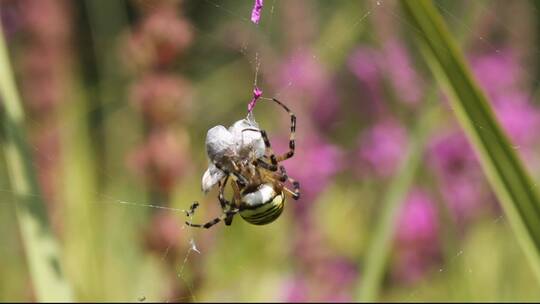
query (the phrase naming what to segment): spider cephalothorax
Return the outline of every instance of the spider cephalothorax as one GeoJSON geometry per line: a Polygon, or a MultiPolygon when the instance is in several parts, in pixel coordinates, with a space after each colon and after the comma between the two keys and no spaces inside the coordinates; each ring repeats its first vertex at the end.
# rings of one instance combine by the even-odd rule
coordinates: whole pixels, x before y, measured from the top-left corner
{"type": "MultiPolygon", "coordinates": [[[[208,132],[206,140],[206,146],[210,164],[202,179],[202,190],[207,193],[215,184],[219,185],[219,192],[218,199],[223,211],[222,215],[207,223],[202,225],[187,222],[189,226],[208,228],[224,220],[227,226],[231,224],[233,217],[237,214],[250,223],[257,225],[267,224],[275,220],[282,212],[284,206],[286,193],[296,199],[300,197],[299,186],[298,182],[287,176],[285,169],[279,162],[290,158],[294,155],[295,147],[295,139],[296,117],[286,106],[276,99],[272,99],[290,114],[291,119],[289,151],[282,155],[277,156],[273,153],[269,139],[265,131],[260,129],[250,112],[246,118],[236,122],[228,129],[220,125],[212,128],[208,132]],[[224,198],[224,190],[229,182],[233,191],[233,197],[230,201],[224,198]],[[287,181],[293,185],[292,191],[286,185],[287,181]]],[[[191,215],[199,205],[195,202],[187,213],[191,215]]]]}

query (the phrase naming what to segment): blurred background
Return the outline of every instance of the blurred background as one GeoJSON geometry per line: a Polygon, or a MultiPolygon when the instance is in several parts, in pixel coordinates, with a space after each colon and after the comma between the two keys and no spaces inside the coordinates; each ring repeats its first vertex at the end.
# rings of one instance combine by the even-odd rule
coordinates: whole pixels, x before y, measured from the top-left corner
{"type": "MultiPolygon", "coordinates": [[[[540,301],[540,289],[472,150],[447,101],[412,42],[412,28],[402,16],[398,1],[295,1],[265,0],[259,25],[250,22],[253,1],[93,0],[0,0],[0,16],[12,67],[26,115],[25,126],[40,190],[28,194],[42,199],[54,237],[58,240],[60,264],[76,301],[357,301],[370,261],[367,251],[376,237],[388,192],[408,173],[412,180],[398,200],[399,213],[393,222],[388,259],[381,274],[377,299],[384,301],[540,301]],[[208,230],[185,227],[185,211],[195,200],[201,203],[193,221],[201,224],[221,214],[216,189],[204,196],[200,182],[208,164],[204,144],[207,130],[216,125],[228,126],[245,116],[255,84],[263,90],[263,97],[280,99],[298,115],[296,155],[284,163],[290,176],[301,182],[302,199],[289,201],[280,219],[267,226],[253,226],[237,217],[230,228],[220,223],[208,230]],[[428,114],[437,118],[422,122],[428,114]]],[[[539,1],[446,1],[434,2],[461,47],[480,86],[485,91],[498,118],[533,177],[540,180],[540,110],[538,100],[540,17],[539,1]]],[[[37,301],[16,216],[14,194],[4,160],[0,164],[0,301],[37,301]]],[[[288,148],[289,116],[274,104],[261,100],[253,111],[258,122],[269,134],[274,150],[282,153],[288,148]]]]}

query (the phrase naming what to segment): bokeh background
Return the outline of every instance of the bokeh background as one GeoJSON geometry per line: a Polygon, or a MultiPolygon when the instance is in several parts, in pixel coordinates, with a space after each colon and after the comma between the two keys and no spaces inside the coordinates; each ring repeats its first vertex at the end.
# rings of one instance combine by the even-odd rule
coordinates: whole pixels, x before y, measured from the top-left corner
{"type": "MultiPolygon", "coordinates": [[[[60,261],[76,301],[357,301],[368,261],[367,256],[389,187],[404,170],[412,170],[412,183],[399,203],[399,211],[377,299],[385,301],[497,301],[540,300],[540,289],[507,221],[449,104],[412,43],[412,28],[403,17],[397,1],[296,1],[266,0],[258,26],[250,21],[253,1],[93,0],[0,0],[0,15],[12,66],[26,114],[25,125],[40,190],[29,194],[41,198],[60,248],[60,261]],[[301,182],[302,199],[288,202],[282,217],[268,226],[253,226],[236,217],[231,227],[220,224],[207,231],[185,227],[185,210],[195,201],[201,202],[193,221],[206,222],[220,214],[216,189],[204,196],[199,182],[208,165],[204,143],[207,129],[219,124],[227,126],[244,117],[255,84],[263,90],[263,97],[280,99],[297,114],[297,155],[284,163],[289,175],[301,182]],[[425,136],[417,150],[418,166],[406,167],[409,147],[425,136]],[[439,114],[419,129],[419,120],[434,111],[439,114]]],[[[434,2],[460,45],[479,84],[486,93],[498,119],[535,180],[540,179],[540,110],[537,96],[539,73],[540,3],[536,1],[447,1],[434,2]]],[[[3,160],[0,166],[0,300],[37,301],[15,213],[13,190],[3,160]]],[[[287,150],[289,118],[278,106],[262,99],[253,111],[258,122],[269,134],[275,151],[287,150]]]]}

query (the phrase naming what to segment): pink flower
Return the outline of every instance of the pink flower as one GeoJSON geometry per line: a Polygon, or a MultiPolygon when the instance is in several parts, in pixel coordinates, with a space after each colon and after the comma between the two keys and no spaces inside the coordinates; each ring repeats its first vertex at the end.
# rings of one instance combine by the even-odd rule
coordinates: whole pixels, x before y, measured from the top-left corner
{"type": "Polygon", "coordinates": [[[485,54],[472,56],[471,65],[474,73],[480,85],[487,93],[491,97],[506,93],[517,88],[515,86],[523,81],[522,73],[520,73],[520,68],[518,63],[510,50],[503,50],[498,53],[485,54]]]}
{"type": "Polygon", "coordinates": [[[399,243],[404,244],[412,244],[416,242],[430,242],[437,239],[438,229],[438,218],[435,204],[427,194],[421,190],[415,189],[409,195],[403,207],[400,215],[397,233],[396,237],[399,243]]]}
{"type": "Polygon", "coordinates": [[[302,94],[306,94],[311,99],[317,96],[321,88],[325,87],[328,80],[328,76],[324,68],[318,60],[316,59],[311,51],[297,51],[290,56],[286,61],[282,63],[278,70],[279,71],[276,80],[276,85],[279,87],[293,87],[302,94]]]}
{"type": "Polygon", "coordinates": [[[500,98],[495,106],[495,111],[502,126],[515,145],[522,146],[526,148],[531,148],[538,139],[536,132],[540,127],[540,110],[535,106],[518,97],[517,99],[511,96],[507,96],[510,98],[500,98]]]}
{"type": "Polygon", "coordinates": [[[457,220],[467,220],[473,218],[477,215],[483,204],[486,200],[489,193],[487,186],[480,167],[475,155],[464,134],[458,130],[447,134],[438,135],[431,143],[428,152],[429,164],[433,168],[439,179],[441,184],[441,191],[444,198],[450,209],[457,220]]]}
{"type": "Polygon", "coordinates": [[[382,82],[383,79],[380,65],[379,65],[381,53],[373,48],[365,47],[358,47],[348,59],[348,68],[356,77],[359,81],[360,96],[359,101],[361,104],[361,109],[362,113],[368,113],[368,115],[378,114],[384,111],[383,93],[382,82]]]}
{"type": "MultiPolygon", "coordinates": [[[[540,110],[529,101],[521,86],[523,79],[518,63],[509,50],[503,50],[502,52],[487,54],[477,55],[471,60],[473,68],[480,85],[486,92],[499,122],[519,153],[523,156],[529,166],[537,165],[533,156],[535,146],[540,142],[534,131],[540,127],[540,110]]],[[[495,200],[487,185],[475,155],[464,134],[459,131],[453,131],[447,134],[439,135],[433,140],[428,153],[430,162],[441,184],[441,193],[453,214],[462,224],[477,216],[488,208],[493,208],[495,200]]]]}
{"type": "Polygon", "coordinates": [[[173,130],[163,129],[154,131],[149,136],[147,142],[138,147],[130,156],[127,163],[140,175],[148,180],[154,187],[168,194],[172,188],[186,172],[189,166],[189,136],[184,132],[175,133],[173,130]]]}
{"type": "Polygon", "coordinates": [[[405,47],[396,40],[392,40],[386,44],[382,50],[369,47],[360,47],[355,50],[348,60],[348,66],[352,73],[357,77],[361,84],[368,93],[372,102],[380,102],[383,97],[384,82],[385,78],[393,88],[400,101],[409,105],[414,105],[420,103],[422,96],[422,83],[412,64],[405,47]]]}
{"type": "Polygon", "coordinates": [[[369,86],[377,84],[381,81],[381,74],[379,65],[380,57],[380,53],[374,49],[366,47],[359,47],[350,57],[348,63],[349,68],[354,75],[361,81],[369,85],[369,86]]]}
{"type": "Polygon", "coordinates": [[[384,59],[380,61],[395,91],[399,93],[399,99],[405,103],[413,105],[420,103],[422,96],[422,90],[420,80],[411,62],[405,47],[397,41],[391,41],[384,47],[384,59]]]}
{"type": "Polygon", "coordinates": [[[409,195],[403,206],[398,222],[396,234],[396,246],[392,269],[394,278],[402,282],[413,283],[424,277],[429,270],[440,261],[440,252],[438,235],[439,233],[439,224],[436,206],[428,194],[418,189],[414,189],[409,195]]]}
{"type": "Polygon", "coordinates": [[[169,65],[190,45],[193,38],[193,33],[189,23],[185,19],[178,16],[174,7],[164,6],[158,8],[153,11],[126,37],[125,46],[122,50],[121,58],[125,59],[126,66],[135,70],[140,69],[144,70],[150,67],[164,67],[169,65]]]}
{"type": "Polygon", "coordinates": [[[294,279],[289,279],[285,287],[284,296],[285,300],[292,303],[301,302],[306,302],[309,298],[309,290],[306,283],[300,278],[292,278],[294,279]]]}
{"type": "Polygon", "coordinates": [[[169,123],[187,118],[189,114],[191,91],[190,84],[184,78],[164,73],[156,73],[152,74],[148,74],[142,78],[132,86],[131,93],[131,100],[135,106],[137,106],[147,120],[156,125],[165,125],[169,123]]]}
{"type": "Polygon", "coordinates": [[[263,0],[255,0],[254,5],[252,11],[251,17],[251,21],[256,24],[258,24],[260,20],[261,16],[261,12],[263,7],[263,0]]]}
{"type": "Polygon", "coordinates": [[[395,121],[391,120],[386,120],[376,124],[360,137],[360,147],[358,151],[358,157],[361,163],[377,175],[383,177],[387,177],[393,174],[400,162],[407,144],[407,135],[405,129],[395,121]]]}
{"type": "MultiPolygon", "coordinates": [[[[301,182],[302,199],[300,200],[309,202],[312,198],[320,193],[328,183],[333,175],[339,171],[342,167],[342,152],[338,147],[333,145],[318,137],[304,139],[300,138],[297,141],[297,148],[293,160],[283,163],[287,170],[288,175],[301,182]]],[[[286,141],[281,140],[277,146],[276,151],[286,151],[281,147],[286,141]]]]}
{"type": "Polygon", "coordinates": [[[299,113],[311,114],[310,118],[317,124],[328,130],[328,125],[334,122],[338,113],[339,107],[339,99],[336,90],[337,87],[334,80],[312,50],[302,48],[298,48],[277,66],[275,74],[272,72],[270,81],[273,87],[278,88],[276,91],[280,92],[279,99],[295,103],[294,110],[299,113]]]}

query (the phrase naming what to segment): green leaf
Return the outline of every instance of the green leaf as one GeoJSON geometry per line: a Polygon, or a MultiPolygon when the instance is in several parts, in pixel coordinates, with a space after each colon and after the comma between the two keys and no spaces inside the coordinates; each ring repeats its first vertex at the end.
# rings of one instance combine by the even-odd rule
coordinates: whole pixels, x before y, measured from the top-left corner
{"type": "Polygon", "coordinates": [[[46,211],[33,169],[33,165],[26,138],[24,123],[24,113],[16,87],[1,26],[0,27],[0,96],[2,102],[0,112],[3,126],[2,145],[7,163],[6,165],[12,189],[16,203],[16,213],[37,302],[57,301],[72,301],[72,290],[63,275],[57,242],[54,237],[49,224],[46,211]]]}
{"type": "Polygon", "coordinates": [[[485,95],[478,87],[474,80],[456,43],[450,34],[442,18],[430,1],[426,0],[405,0],[401,2],[406,15],[406,20],[413,26],[417,44],[438,82],[442,85],[445,92],[449,96],[451,105],[455,112],[459,122],[479,157],[483,170],[487,177],[493,190],[501,203],[511,225],[538,279],[540,279],[540,201],[535,185],[512,147],[511,143],[499,125],[485,95]]]}

